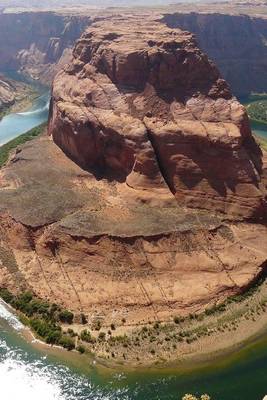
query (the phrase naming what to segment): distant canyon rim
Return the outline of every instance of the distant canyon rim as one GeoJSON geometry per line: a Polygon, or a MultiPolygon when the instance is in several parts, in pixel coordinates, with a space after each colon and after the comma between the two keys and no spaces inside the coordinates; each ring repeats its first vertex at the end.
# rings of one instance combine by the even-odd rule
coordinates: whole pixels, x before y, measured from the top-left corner
{"type": "MultiPolygon", "coordinates": [[[[89,11],[87,16],[79,10],[32,12],[9,12],[0,14],[0,69],[5,73],[14,71],[44,83],[53,82],[48,133],[26,144],[11,156],[7,165],[0,170],[0,261],[0,283],[14,291],[31,290],[39,296],[61,304],[78,314],[83,312],[90,320],[100,316],[106,324],[120,324],[124,317],[132,325],[153,321],[170,321],[175,316],[198,312],[246,289],[265,273],[267,257],[266,198],[266,156],[252,136],[246,111],[231,93],[241,96],[254,92],[265,92],[267,84],[267,20],[261,15],[238,15],[213,13],[209,6],[200,13],[192,13],[185,6],[183,14],[174,9],[89,11]]],[[[260,11],[265,4],[258,2],[260,11]]]]}

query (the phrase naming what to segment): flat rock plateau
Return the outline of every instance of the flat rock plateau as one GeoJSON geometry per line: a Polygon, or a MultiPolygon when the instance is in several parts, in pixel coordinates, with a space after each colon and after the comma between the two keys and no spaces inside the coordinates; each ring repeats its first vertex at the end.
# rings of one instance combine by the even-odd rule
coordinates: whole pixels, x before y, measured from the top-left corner
{"type": "Polygon", "coordinates": [[[29,288],[39,296],[63,305],[78,314],[82,312],[91,320],[99,316],[107,326],[112,322],[119,326],[123,318],[132,326],[153,321],[170,321],[175,316],[198,312],[246,289],[265,273],[267,256],[266,201],[266,158],[252,136],[245,108],[237,101],[216,67],[198,47],[194,36],[187,31],[167,27],[162,20],[150,13],[96,18],[76,43],[69,63],[56,75],[53,84],[48,133],[18,148],[5,167],[0,170],[0,215],[1,227],[0,250],[0,283],[14,291],[29,288]]]}

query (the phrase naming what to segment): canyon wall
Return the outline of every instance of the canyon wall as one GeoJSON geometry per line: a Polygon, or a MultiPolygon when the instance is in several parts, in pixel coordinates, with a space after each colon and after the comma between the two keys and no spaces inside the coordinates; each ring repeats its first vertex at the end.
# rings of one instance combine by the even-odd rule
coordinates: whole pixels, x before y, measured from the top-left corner
{"type": "Polygon", "coordinates": [[[26,100],[32,92],[31,88],[26,84],[22,82],[15,81],[4,76],[0,74],[0,118],[12,106],[16,103],[20,103],[26,100]]]}
{"type": "Polygon", "coordinates": [[[53,87],[49,126],[49,131],[55,142],[74,160],[84,168],[92,170],[100,176],[125,182],[134,189],[155,189],[171,191],[181,206],[206,209],[234,216],[254,218],[264,215],[266,210],[265,188],[261,181],[262,171],[261,153],[252,136],[246,111],[232,95],[229,86],[221,77],[217,69],[198,48],[191,33],[168,28],[152,19],[142,22],[141,18],[134,18],[129,22],[135,27],[132,31],[122,17],[93,24],[75,45],[71,63],[56,76],[53,87]]]}
{"type": "Polygon", "coordinates": [[[54,78],[48,133],[16,149],[6,166],[0,170],[0,285],[16,292],[27,289],[39,296],[68,308],[76,314],[84,313],[90,323],[99,317],[106,327],[122,325],[123,318],[131,328],[152,321],[173,321],[173,317],[200,311],[246,289],[266,273],[267,247],[266,208],[266,158],[252,137],[245,108],[237,101],[216,67],[200,49],[191,33],[167,27],[151,14],[140,15],[119,15],[96,22],[86,30],[74,47],[72,59],[54,78]]]}
{"type": "Polygon", "coordinates": [[[86,16],[80,16],[59,14],[51,12],[25,12],[21,13],[0,13],[0,71],[7,72],[20,72],[29,77],[35,79],[41,79],[44,83],[48,83],[53,77],[56,71],[68,61],[71,53],[71,49],[75,41],[90,23],[90,17],[86,16]]]}
{"type": "Polygon", "coordinates": [[[165,15],[163,21],[171,28],[180,28],[193,32],[196,36],[200,46],[216,64],[219,68],[223,76],[229,83],[234,93],[239,96],[246,95],[252,92],[266,92],[267,84],[267,20],[264,16],[260,18],[244,15],[225,15],[221,13],[175,13],[165,15]]]}

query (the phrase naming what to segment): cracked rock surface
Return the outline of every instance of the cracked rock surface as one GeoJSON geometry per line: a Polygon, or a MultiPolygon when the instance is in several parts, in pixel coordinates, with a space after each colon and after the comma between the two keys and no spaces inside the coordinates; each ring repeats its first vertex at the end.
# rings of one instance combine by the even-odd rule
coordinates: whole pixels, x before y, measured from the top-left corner
{"type": "Polygon", "coordinates": [[[262,181],[262,155],[251,134],[248,118],[244,108],[232,95],[228,85],[220,76],[218,70],[198,48],[192,34],[176,29],[171,29],[153,19],[132,16],[127,19],[116,17],[95,23],[83,35],[74,48],[72,61],[54,80],[49,130],[56,144],[77,163],[103,177],[125,182],[133,189],[169,190],[181,205],[193,208],[210,210],[237,217],[253,218],[266,215],[265,187],[262,181]]]}
{"type": "Polygon", "coordinates": [[[105,324],[121,324],[122,318],[132,325],[155,320],[172,320],[173,316],[196,312],[244,290],[265,271],[267,256],[267,230],[264,223],[266,160],[252,137],[245,109],[232,96],[227,84],[221,78],[216,68],[199,49],[190,33],[167,28],[150,17],[125,16],[101,20],[88,29],[75,46],[71,63],[57,75],[53,87],[48,136],[43,136],[24,145],[11,157],[7,166],[0,171],[0,282],[15,291],[27,286],[39,296],[61,304],[77,313],[84,312],[90,321],[100,315],[105,324]]]}

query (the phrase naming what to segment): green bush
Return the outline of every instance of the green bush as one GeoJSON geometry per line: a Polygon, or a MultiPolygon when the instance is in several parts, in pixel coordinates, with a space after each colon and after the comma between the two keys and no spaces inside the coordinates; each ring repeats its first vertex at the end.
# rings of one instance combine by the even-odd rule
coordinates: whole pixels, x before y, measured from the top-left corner
{"type": "Polygon", "coordinates": [[[13,301],[14,297],[13,295],[8,289],[4,288],[0,288],[0,295],[3,300],[7,303],[9,304],[13,301]]]}
{"type": "Polygon", "coordinates": [[[98,337],[100,341],[104,341],[106,336],[107,335],[103,332],[100,332],[98,337]]]}
{"type": "Polygon", "coordinates": [[[183,317],[175,316],[174,319],[174,323],[177,324],[181,324],[179,323],[184,322],[185,318],[183,317]]]}
{"type": "Polygon", "coordinates": [[[64,323],[71,324],[73,323],[74,314],[71,312],[67,310],[64,310],[62,311],[58,314],[60,321],[64,323]]]}
{"type": "Polygon", "coordinates": [[[83,324],[86,324],[87,323],[87,319],[85,315],[86,314],[81,313],[81,317],[80,315],[81,319],[81,323],[83,324]]]}
{"type": "Polygon", "coordinates": [[[51,330],[46,337],[46,343],[51,344],[58,344],[60,341],[62,335],[60,331],[58,330],[51,330]]]}
{"type": "Polygon", "coordinates": [[[61,346],[65,348],[69,351],[73,350],[75,347],[75,343],[73,339],[71,337],[63,335],[64,336],[61,336],[59,343],[61,346]]]}
{"type": "Polygon", "coordinates": [[[77,351],[82,354],[85,353],[86,350],[84,346],[83,345],[79,345],[77,348],[77,351]]]}

